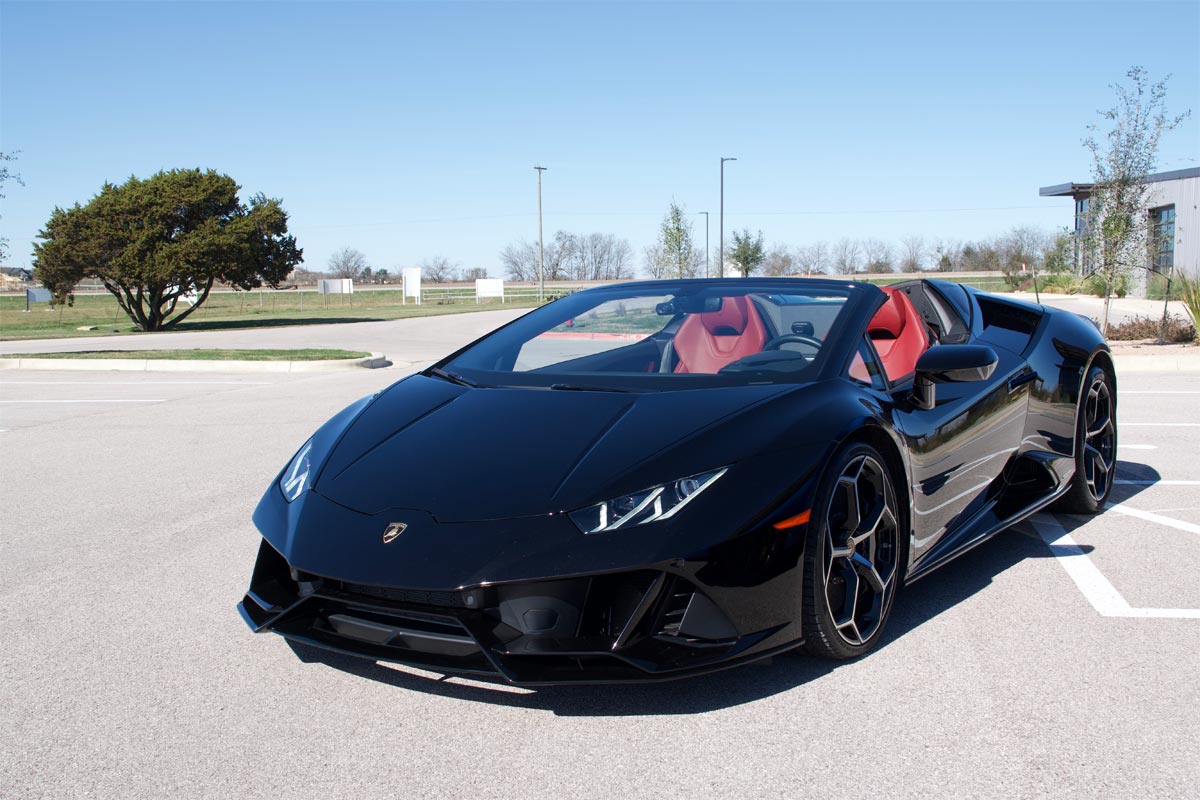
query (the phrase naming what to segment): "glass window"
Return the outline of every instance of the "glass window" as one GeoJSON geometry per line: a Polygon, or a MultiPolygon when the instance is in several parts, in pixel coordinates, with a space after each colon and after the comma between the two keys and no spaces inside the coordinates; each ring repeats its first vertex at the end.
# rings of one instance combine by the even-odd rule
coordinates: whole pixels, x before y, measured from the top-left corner
{"type": "Polygon", "coordinates": [[[1075,208],[1075,257],[1077,270],[1084,274],[1090,274],[1093,270],[1093,261],[1087,240],[1087,235],[1092,205],[1089,197],[1081,197],[1076,199],[1075,208]]]}
{"type": "Polygon", "coordinates": [[[1174,263],[1175,231],[1175,205],[1152,209],[1149,213],[1149,234],[1150,268],[1158,272],[1171,273],[1174,263]]]}
{"type": "Polygon", "coordinates": [[[879,364],[870,346],[864,341],[859,347],[851,361],[848,374],[851,379],[857,382],[883,391],[887,387],[879,364]]]}
{"type": "Polygon", "coordinates": [[[479,385],[539,388],[585,388],[633,391],[657,391],[751,384],[797,382],[814,378],[825,362],[826,343],[842,335],[847,301],[867,290],[855,284],[829,281],[744,280],[719,282],[667,281],[605,287],[576,293],[534,311],[477,342],[440,366],[446,371],[479,385]]]}
{"type": "Polygon", "coordinates": [[[513,368],[516,372],[534,370],[555,364],[618,349],[640,341],[662,330],[669,319],[656,313],[658,305],[672,300],[668,295],[616,299],[601,303],[580,316],[569,319],[522,344],[513,368]]]}

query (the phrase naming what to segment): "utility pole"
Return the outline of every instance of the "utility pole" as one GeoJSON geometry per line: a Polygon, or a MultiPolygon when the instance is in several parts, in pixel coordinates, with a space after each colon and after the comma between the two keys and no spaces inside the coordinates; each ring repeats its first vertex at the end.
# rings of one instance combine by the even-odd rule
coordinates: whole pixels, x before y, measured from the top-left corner
{"type": "Polygon", "coordinates": [[[719,223],[719,233],[720,237],[719,246],[719,277],[724,278],[724,259],[723,255],[724,235],[723,219],[724,201],[724,193],[723,189],[724,183],[724,163],[727,161],[735,161],[737,157],[721,157],[720,162],[720,200],[719,223]]]}
{"type": "Polygon", "coordinates": [[[539,248],[539,280],[538,299],[539,303],[544,302],[544,248],[542,214],[542,193],[541,189],[542,179],[542,174],[547,168],[536,164],[534,168],[537,173],[538,199],[539,248]]]}
{"type": "Polygon", "coordinates": [[[709,212],[705,211],[696,213],[703,214],[706,219],[706,236],[705,240],[706,244],[705,253],[705,278],[710,277],[709,266],[709,212]]]}

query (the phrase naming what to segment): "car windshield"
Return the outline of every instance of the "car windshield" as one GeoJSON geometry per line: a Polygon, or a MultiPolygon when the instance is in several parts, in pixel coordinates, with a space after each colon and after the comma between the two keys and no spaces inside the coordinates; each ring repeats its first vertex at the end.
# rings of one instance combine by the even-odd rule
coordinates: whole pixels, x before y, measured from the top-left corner
{"type": "Polygon", "coordinates": [[[618,391],[654,391],[768,383],[794,383],[812,379],[821,365],[825,342],[839,335],[845,305],[855,285],[821,281],[744,279],[736,280],[649,282],[592,289],[573,294],[538,309],[481,340],[433,368],[430,373],[468,385],[618,391]]]}

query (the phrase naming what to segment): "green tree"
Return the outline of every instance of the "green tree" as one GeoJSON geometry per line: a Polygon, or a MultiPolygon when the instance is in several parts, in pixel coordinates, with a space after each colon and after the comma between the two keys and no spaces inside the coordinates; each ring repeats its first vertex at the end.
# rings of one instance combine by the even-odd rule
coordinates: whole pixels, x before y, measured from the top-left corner
{"type": "Polygon", "coordinates": [[[703,260],[703,253],[695,247],[692,240],[691,225],[686,219],[684,209],[676,203],[672,202],[660,225],[658,240],[646,250],[646,263],[649,274],[655,278],[684,278],[695,277],[703,260]]]}
{"type": "Polygon", "coordinates": [[[99,279],[141,331],[153,331],[172,328],[202,305],[217,281],[246,291],[266,284],[275,287],[302,261],[302,251],[287,232],[287,216],[278,200],[256,194],[247,205],[238,200],[239,185],[227,175],[196,169],[160,172],[144,180],[133,177],[120,186],[107,183],[87,205],[55,209],[35,245],[35,273],[58,302],[64,302],[80,280],[88,276],[99,279]],[[194,296],[192,305],[173,317],[179,299],[194,296]]]}
{"type": "Polygon", "coordinates": [[[1166,111],[1166,79],[1152,84],[1144,68],[1134,67],[1127,72],[1128,84],[1115,84],[1111,86],[1117,97],[1114,107],[1100,113],[1103,123],[1091,124],[1084,144],[1093,156],[1093,184],[1081,244],[1086,264],[1089,260],[1105,286],[1105,304],[1100,331],[1107,333],[1111,295],[1117,287],[1127,281],[1134,269],[1148,267],[1148,229],[1146,217],[1147,185],[1144,178],[1155,169],[1159,141],[1162,135],[1179,125],[1191,111],[1172,117],[1166,111]]]}
{"type": "Polygon", "coordinates": [[[766,258],[763,235],[760,230],[755,236],[747,228],[740,232],[734,231],[732,235],[732,246],[729,257],[743,277],[747,277],[758,270],[766,258]]]}
{"type": "Polygon", "coordinates": [[[1069,229],[1064,228],[1054,234],[1052,241],[1048,243],[1044,259],[1043,269],[1047,272],[1054,273],[1066,273],[1074,268],[1074,237],[1069,229]]]}

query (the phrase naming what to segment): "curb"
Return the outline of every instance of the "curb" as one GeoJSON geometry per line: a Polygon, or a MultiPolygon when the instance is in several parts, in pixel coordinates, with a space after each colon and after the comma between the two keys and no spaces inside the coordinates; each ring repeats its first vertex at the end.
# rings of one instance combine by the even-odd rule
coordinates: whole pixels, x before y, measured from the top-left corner
{"type": "Polygon", "coordinates": [[[1124,374],[1171,372],[1186,373],[1191,374],[1200,373],[1200,351],[1188,354],[1147,354],[1143,355],[1123,354],[1113,354],[1115,368],[1118,376],[1124,374]]]}
{"type": "Polygon", "coordinates": [[[282,373],[324,372],[363,368],[373,369],[392,366],[382,353],[373,352],[365,358],[315,361],[181,360],[155,359],[116,359],[4,357],[0,359],[0,370],[14,369],[52,371],[129,371],[152,372],[229,372],[240,373],[257,372],[282,373]]]}

